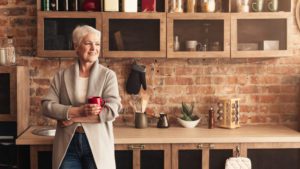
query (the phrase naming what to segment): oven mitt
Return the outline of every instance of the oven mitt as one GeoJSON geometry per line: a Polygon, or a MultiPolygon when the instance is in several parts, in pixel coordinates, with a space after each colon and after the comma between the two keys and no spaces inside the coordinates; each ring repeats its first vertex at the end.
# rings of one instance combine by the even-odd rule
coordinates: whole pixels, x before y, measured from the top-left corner
{"type": "Polygon", "coordinates": [[[147,88],[146,84],[146,80],[145,73],[146,73],[145,66],[143,65],[133,64],[130,74],[127,80],[126,89],[127,93],[130,94],[138,94],[140,90],[141,84],[143,88],[145,91],[147,88]]]}
{"type": "Polygon", "coordinates": [[[249,158],[243,157],[231,157],[226,160],[225,169],[251,169],[251,162],[249,158]]]}

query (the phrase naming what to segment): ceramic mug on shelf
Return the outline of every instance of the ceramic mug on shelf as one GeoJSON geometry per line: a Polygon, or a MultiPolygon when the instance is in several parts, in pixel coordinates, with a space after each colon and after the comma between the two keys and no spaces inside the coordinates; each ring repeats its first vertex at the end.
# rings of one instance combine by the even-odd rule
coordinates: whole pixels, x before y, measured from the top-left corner
{"type": "Polygon", "coordinates": [[[253,11],[258,12],[262,12],[263,10],[264,0],[256,0],[256,1],[252,3],[252,7],[253,11]]]}
{"type": "Polygon", "coordinates": [[[272,12],[276,12],[278,9],[278,0],[270,0],[268,4],[268,9],[272,12]]]}
{"type": "Polygon", "coordinates": [[[197,50],[198,42],[195,40],[189,40],[185,42],[185,46],[187,51],[196,51],[197,50]]]}

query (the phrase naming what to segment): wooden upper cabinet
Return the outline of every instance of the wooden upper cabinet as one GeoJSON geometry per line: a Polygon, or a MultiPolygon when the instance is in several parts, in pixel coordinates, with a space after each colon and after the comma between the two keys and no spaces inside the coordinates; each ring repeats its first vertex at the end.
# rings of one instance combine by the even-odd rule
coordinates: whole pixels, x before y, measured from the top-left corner
{"type": "Polygon", "coordinates": [[[76,57],[73,47],[72,38],[72,32],[75,27],[79,25],[89,25],[101,31],[101,12],[69,12],[71,11],[65,12],[50,12],[38,11],[38,20],[37,29],[38,33],[37,40],[37,57],[76,57]]]}
{"type": "Polygon", "coordinates": [[[167,58],[203,58],[230,57],[230,15],[227,13],[185,13],[181,14],[177,13],[169,13],[167,19],[167,58]]]}
{"type": "Polygon", "coordinates": [[[270,1],[264,0],[261,11],[257,13],[253,7],[256,0],[249,0],[248,5],[241,7],[238,2],[241,0],[215,0],[215,12],[206,12],[201,5],[201,1],[197,0],[197,4],[194,12],[189,12],[187,6],[190,1],[182,0],[182,12],[176,12],[172,9],[179,7],[175,3],[179,0],[156,0],[156,12],[143,12],[141,3],[138,7],[138,12],[122,12],[122,1],[119,1],[119,12],[112,12],[62,11],[47,11],[43,11],[41,0],[37,0],[38,17],[37,56],[44,57],[76,57],[73,47],[71,33],[76,26],[85,24],[93,26],[102,32],[101,57],[114,58],[231,58],[276,57],[283,57],[292,55],[290,34],[292,25],[292,11],[295,0],[278,0],[278,6],[275,12],[270,9],[270,1]],[[241,10],[247,10],[250,12],[242,12],[241,10]]]}
{"type": "Polygon", "coordinates": [[[103,13],[103,53],[104,57],[129,58],[133,58],[137,57],[140,58],[153,57],[151,58],[160,57],[166,57],[166,13],[126,13],[112,12],[110,13],[103,13]]]}
{"type": "Polygon", "coordinates": [[[264,13],[254,13],[242,14],[238,13],[234,14],[231,14],[231,58],[242,58],[265,57],[280,57],[291,56],[292,54],[290,38],[291,26],[291,14],[287,12],[268,12],[264,13]]]}
{"type": "Polygon", "coordinates": [[[28,67],[22,66],[0,66],[0,103],[1,101],[0,108],[0,122],[17,122],[17,135],[21,134],[22,132],[26,130],[29,124],[29,108],[30,104],[29,97],[29,72],[28,67]]]}

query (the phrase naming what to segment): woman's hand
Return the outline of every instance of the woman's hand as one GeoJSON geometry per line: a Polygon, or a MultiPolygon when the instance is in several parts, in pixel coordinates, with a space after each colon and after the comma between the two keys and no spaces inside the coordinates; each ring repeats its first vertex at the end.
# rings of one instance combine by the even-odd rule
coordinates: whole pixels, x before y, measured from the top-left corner
{"type": "Polygon", "coordinates": [[[59,125],[62,127],[66,127],[72,125],[74,122],[71,120],[66,120],[62,121],[58,121],[59,125]]]}
{"type": "Polygon", "coordinates": [[[94,115],[99,115],[102,109],[102,107],[97,104],[86,104],[84,105],[83,106],[83,110],[81,114],[82,118],[83,117],[94,115]]]}

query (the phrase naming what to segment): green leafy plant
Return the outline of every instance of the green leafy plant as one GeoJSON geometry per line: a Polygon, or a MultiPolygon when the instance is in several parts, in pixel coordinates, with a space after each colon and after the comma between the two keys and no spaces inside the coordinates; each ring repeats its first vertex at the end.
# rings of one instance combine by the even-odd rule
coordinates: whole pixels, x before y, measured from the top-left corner
{"type": "Polygon", "coordinates": [[[189,107],[186,103],[182,102],[182,106],[181,111],[182,116],[180,117],[182,120],[189,121],[193,121],[199,119],[199,117],[198,116],[193,114],[194,107],[194,103],[192,103],[189,107]]]}

